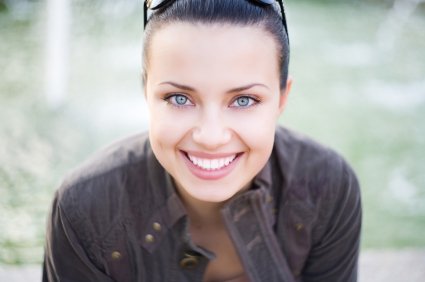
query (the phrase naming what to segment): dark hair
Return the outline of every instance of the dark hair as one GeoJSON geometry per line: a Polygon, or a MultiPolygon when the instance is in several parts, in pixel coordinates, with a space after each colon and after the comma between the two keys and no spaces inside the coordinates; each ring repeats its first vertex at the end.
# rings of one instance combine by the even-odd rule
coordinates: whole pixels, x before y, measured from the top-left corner
{"type": "Polygon", "coordinates": [[[290,52],[289,47],[289,40],[282,22],[279,7],[277,2],[273,5],[263,5],[257,4],[253,1],[243,0],[177,0],[172,2],[168,5],[155,11],[150,18],[145,28],[143,51],[143,82],[145,86],[147,78],[147,71],[150,43],[152,36],[156,30],[160,29],[163,25],[175,22],[202,23],[208,24],[221,23],[225,23],[243,26],[257,26],[262,28],[270,34],[274,38],[278,48],[280,73],[280,83],[281,89],[285,88],[288,75],[289,57],[290,52]]]}

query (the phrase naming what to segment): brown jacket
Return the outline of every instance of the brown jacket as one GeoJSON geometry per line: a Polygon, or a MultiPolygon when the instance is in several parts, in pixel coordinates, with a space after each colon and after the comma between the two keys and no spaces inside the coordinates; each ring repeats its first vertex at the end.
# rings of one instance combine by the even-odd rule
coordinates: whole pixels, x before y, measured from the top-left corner
{"type": "MultiPolygon", "coordinates": [[[[201,281],[208,261],[214,258],[214,253],[194,245],[188,233],[188,220],[183,206],[175,191],[170,177],[157,161],[150,147],[146,133],[123,140],[100,152],[69,176],[56,193],[47,228],[43,281],[117,281],[121,282],[152,281],[180,282],[187,281],[201,281]]],[[[334,152],[305,137],[280,127],[276,130],[275,145],[269,161],[262,171],[256,177],[252,188],[229,201],[222,210],[223,217],[248,277],[252,282],[295,281],[356,281],[361,223],[361,206],[359,185],[353,172],[343,159],[334,152]]]]}

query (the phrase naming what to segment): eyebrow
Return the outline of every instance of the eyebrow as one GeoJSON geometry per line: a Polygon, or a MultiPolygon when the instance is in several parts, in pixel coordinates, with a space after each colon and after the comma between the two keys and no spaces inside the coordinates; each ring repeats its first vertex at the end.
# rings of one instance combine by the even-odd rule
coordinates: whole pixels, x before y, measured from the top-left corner
{"type": "Polygon", "coordinates": [[[195,89],[189,86],[180,84],[174,82],[168,81],[164,82],[163,82],[158,85],[164,85],[168,84],[173,86],[182,90],[189,91],[195,91],[195,89]]]}
{"type": "MultiPolygon", "coordinates": [[[[252,83],[247,85],[246,85],[228,90],[227,93],[235,93],[244,91],[254,87],[257,86],[263,87],[269,89],[269,87],[264,84],[258,83],[252,83]]],[[[185,85],[177,83],[170,81],[166,81],[161,83],[158,85],[163,85],[168,84],[173,86],[182,90],[196,92],[196,89],[192,87],[185,85]]]]}

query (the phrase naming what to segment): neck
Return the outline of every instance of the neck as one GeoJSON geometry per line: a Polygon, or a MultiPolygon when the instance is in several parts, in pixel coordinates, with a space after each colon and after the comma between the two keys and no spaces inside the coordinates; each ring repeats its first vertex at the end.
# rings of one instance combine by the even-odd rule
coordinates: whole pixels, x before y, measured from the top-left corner
{"type": "MultiPolygon", "coordinates": [[[[174,187],[177,187],[177,192],[185,207],[189,218],[191,222],[192,227],[201,229],[222,227],[224,224],[221,213],[221,210],[227,201],[221,202],[212,202],[202,201],[194,198],[186,192],[184,188],[180,187],[176,182],[174,187]]],[[[238,192],[238,194],[250,188],[251,182],[238,192]]]]}
{"type": "Polygon", "coordinates": [[[210,227],[212,228],[217,227],[223,224],[222,217],[220,212],[225,202],[212,202],[202,201],[194,198],[190,195],[182,188],[176,185],[179,196],[183,203],[185,207],[192,226],[194,228],[204,229],[205,228],[210,227]]]}
{"type": "Polygon", "coordinates": [[[191,224],[195,228],[204,228],[208,226],[211,227],[215,227],[219,226],[223,224],[222,219],[221,213],[220,211],[224,204],[224,203],[209,202],[201,201],[194,199],[188,195],[190,197],[182,197],[183,203],[185,205],[191,224]]]}

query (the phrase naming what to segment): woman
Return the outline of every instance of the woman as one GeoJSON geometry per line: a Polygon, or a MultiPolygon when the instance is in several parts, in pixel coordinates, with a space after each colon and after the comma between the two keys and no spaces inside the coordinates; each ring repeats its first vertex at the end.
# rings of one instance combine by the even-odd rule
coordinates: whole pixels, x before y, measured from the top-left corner
{"type": "Polygon", "coordinates": [[[342,158],[332,151],[303,136],[275,125],[284,107],[293,81],[288,77],[289,41],[283,7],[280,1],[244,0],[172,0],[147,3],[149,17],[145,27],[143,80],[150,116],[150,132],[123,140],[102,151],[68,177],[56,194],[47,231],[44,281],[356,281],[361,218],[360,192],[355,175],[342,158]]]}

